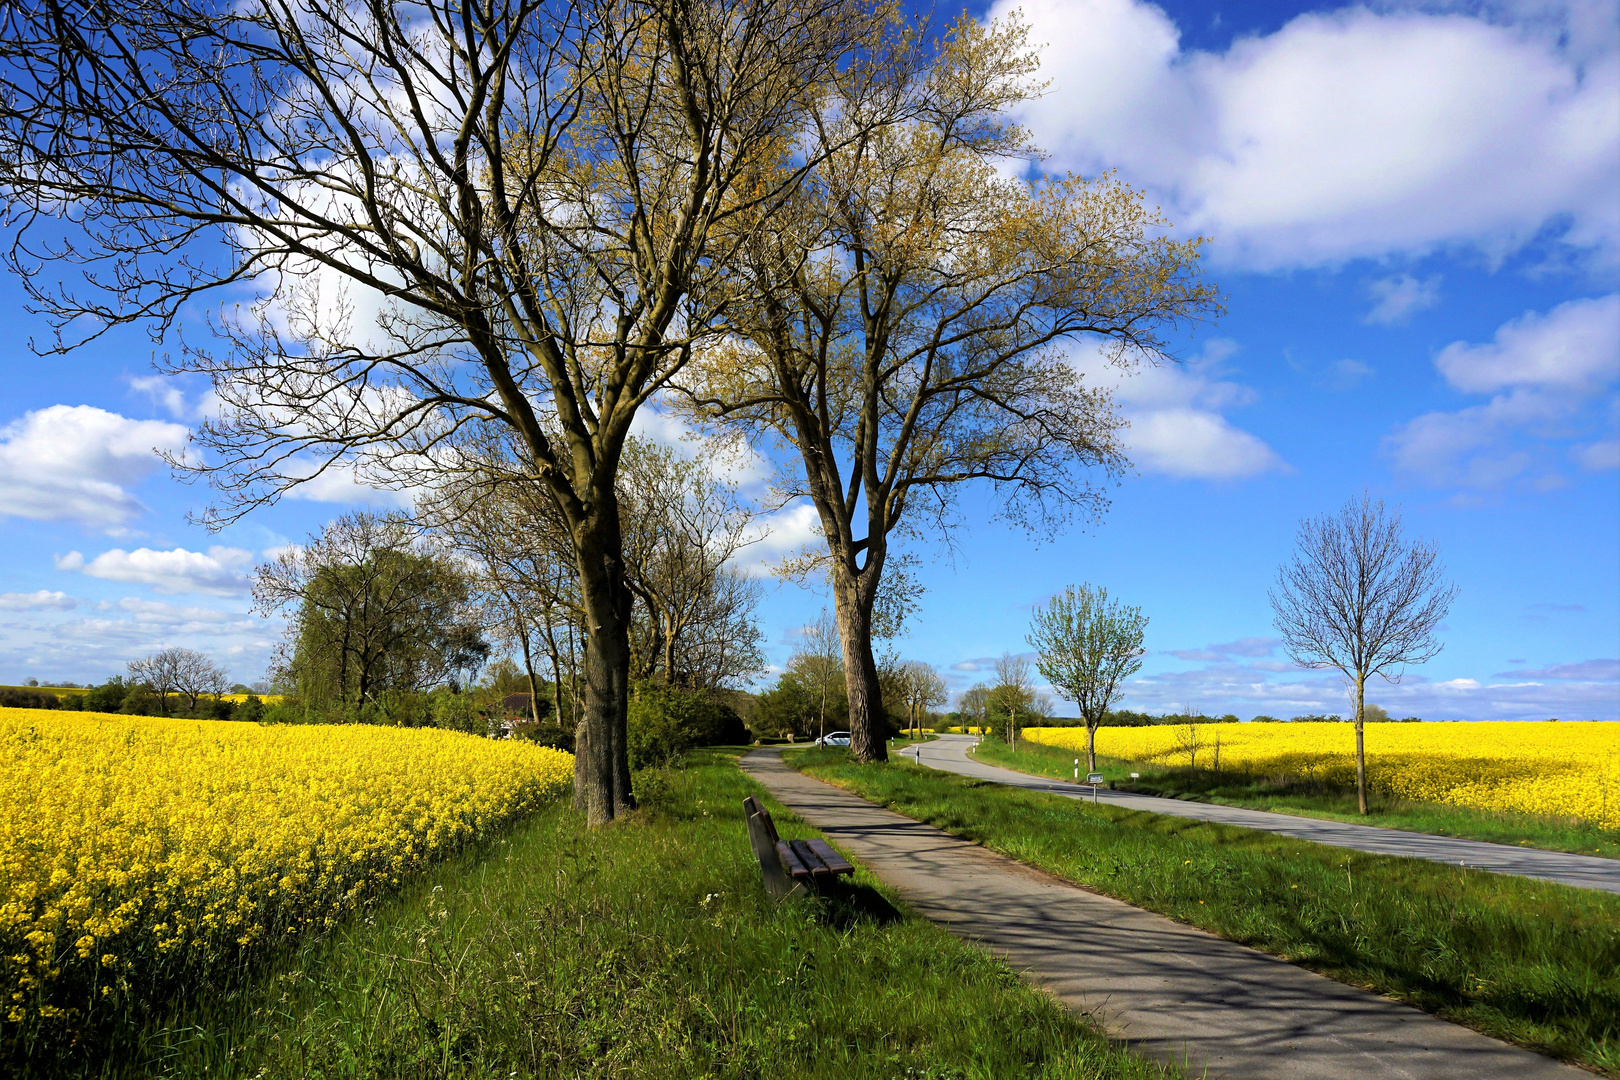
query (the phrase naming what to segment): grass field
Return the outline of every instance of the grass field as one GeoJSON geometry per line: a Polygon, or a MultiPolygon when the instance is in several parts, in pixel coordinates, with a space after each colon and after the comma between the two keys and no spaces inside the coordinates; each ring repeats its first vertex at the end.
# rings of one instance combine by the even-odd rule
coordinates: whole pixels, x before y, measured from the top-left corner
{"type": "MultiPolygon", "coordinates": [[[[125,1035],[117,1051],[93,1075],[112,1077],[488,1078],[529,1077],[789,1078],[1123,1080],[1177,1075],[1124,1052],[986,954],[907,912],[866,874],[826,898],[767,899],[746,840],[740,800],[762,791],[738,770],[731,752],[700,752],[682,768],[637,777],[648,807],[608,828],[589,832],[565,805],[546,807],[508,832],[433,868],[394,899],[294,949],[249,981],[209,988],[204,1003],[185,1004],[125,1035]]],[[[766,798],[785,836],[815,835],[766,798]]]]}
{"type": "MultiPolygon", "coordinates": [[[[1099,757],[1099,769],[1116,789],[1174,798],[1182,798],[1450,836],[1620,859],[1620,829],[1608,829],[1578,818],[1545,816],[1405,799],[1376,790],[1369,792],[1369,815],[1358,814],[1354,785],[1290,774],[1267,776],[1099,757]]],[[[1037,775],[1072,779],[1075,751],[1021,740],[1016,752],[997,740],[985,739],[974,754],[986,762],[1037,775]]]]}
{"type": "Polygon", "coordinates": [[[1083,802],[978,781],[900,762],[854,766],[841,751],[805,751],[783,755],[791,764],[898,811],[1134,905],[1153,910],[1348,982],[1373,989],[1481,1031],[1620,1076],[1620,897],[1537,881],[1315,845],[1249,830],[1083,802]]]}

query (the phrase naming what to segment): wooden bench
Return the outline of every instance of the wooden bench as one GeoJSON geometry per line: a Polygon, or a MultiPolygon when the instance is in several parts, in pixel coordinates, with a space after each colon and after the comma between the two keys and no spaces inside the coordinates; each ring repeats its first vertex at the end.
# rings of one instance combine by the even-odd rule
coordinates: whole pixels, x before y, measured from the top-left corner
{"type": "Polygon", "coordinates": [[[784,841],[779,838],[770,815],[752,795],[743,801],[751,846],[759,862],[766,887],[774,896],[786,896],[803,885],[819,886],[841,875],[853,873],[854,867],[822,839],[784,841]]]}

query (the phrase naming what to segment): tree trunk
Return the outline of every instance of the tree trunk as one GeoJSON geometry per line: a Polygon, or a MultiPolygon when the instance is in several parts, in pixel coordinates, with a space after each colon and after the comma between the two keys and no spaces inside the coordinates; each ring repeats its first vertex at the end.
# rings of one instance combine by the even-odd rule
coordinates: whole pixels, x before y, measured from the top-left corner
{"type": "Polygon", "coordinates": [[[573,805],[577,811],[586,811],[589,803],[588,794],[589,789],[588,768],[589,755],[588,750],[588,725],[582,720],[575,725],[575,753],[573,805]]]}
{"type": "Polygon", "coordinates": [[[1087,750],[1088,772],[1096,771],[1095,738],[1097,721],[1088,719],[1087,724],[1087,750]]]}
{"type": "Polygon", "coordinates": [[[1368,813],[1363,725],[1364,721],[1364,677],[1358,677],[1356,681],[1356,711],[1355,728],[1358,811],[1362,816],[1368,813]]]}
{"type": "Polygon", "coordinates": [[[833,581],[835,608],[846,674],[851,737],[850,755],[857,762],[887,761],[887,745],[881,730],[886,726],[875,660],[871,643],[871,614],[876,589],[871,565],[859,579],[850,574],[843,561],[835,555],[833,581]]]}
{"type": "Polygon", "coordinates": [[[538,693],[527,629],[520,619],[517,626],[521,641],[525,668],[529,687],[531,718],[534,724],[538,727],[540,720],[538,709],[538,693]]]}
{"type": "Polygon", "coordinates": [[[634,807],[627,754],[626,727],[630,657],[629,638],[631,595],[625,583],[616,506],[601,506],[595,519],[579,531],[576,542],[582,601],[586,617],[585,665],[585,724],[587,728],[586,809],[589,825],[597,826],[634,807]]]}

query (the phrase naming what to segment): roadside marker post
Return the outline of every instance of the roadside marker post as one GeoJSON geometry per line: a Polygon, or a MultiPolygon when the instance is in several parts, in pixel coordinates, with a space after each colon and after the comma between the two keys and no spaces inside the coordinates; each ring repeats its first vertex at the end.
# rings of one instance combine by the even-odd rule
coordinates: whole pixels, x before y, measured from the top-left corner
{"type": "Polygon", "coordinates": [[[1075,781],[1078,785],[1078,775],[1079,777],[1078,768],[1078,760],[1077,757],[1074,761],[1074,771],[1075,781]]]}

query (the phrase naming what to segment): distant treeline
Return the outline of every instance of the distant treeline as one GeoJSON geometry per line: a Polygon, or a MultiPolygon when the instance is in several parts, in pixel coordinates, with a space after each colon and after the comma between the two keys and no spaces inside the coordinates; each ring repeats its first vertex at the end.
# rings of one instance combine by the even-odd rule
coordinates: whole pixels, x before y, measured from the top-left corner
{"type": "Polygon", "coordinates": [[[0,687],[0,707],[43,709],[205,719],[256,721],[263,720],[268,706],[257,695],[251,694],[239,702],[227,697],[200,696],[195,708],[185,709],[178,694],[160,695],[145,685],[115,675],[99,685],[82,688],[67,688],[77,692],[58,694],[47,688],[0,687]]]}

